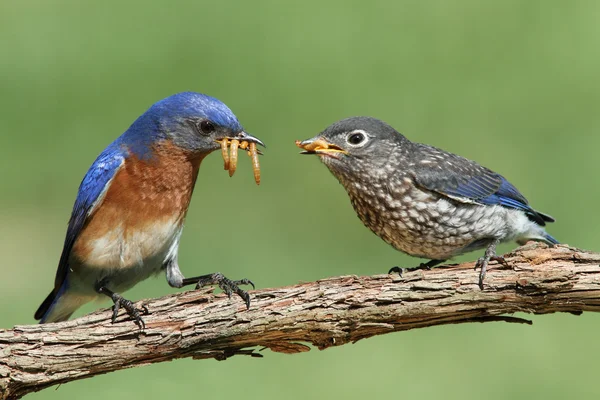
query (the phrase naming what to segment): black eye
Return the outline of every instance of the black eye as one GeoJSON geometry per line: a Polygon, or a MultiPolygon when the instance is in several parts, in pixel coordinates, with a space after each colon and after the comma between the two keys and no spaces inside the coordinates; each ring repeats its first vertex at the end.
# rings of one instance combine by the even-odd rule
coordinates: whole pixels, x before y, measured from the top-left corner
{"type": "Polygon", "coordinates": [[[205,134],[209,134],[215,131],[215,126],[210,121],[204,120],[198,124],[198,126],[201,132],[205,134]]]}
{"type": "Polygon", "coordinates": [[[347,139],[347,142],[352,145],[358,145],[362,143],[366,138],[364,134],[360,133],[353,133],[349,135],[347,139]]]}

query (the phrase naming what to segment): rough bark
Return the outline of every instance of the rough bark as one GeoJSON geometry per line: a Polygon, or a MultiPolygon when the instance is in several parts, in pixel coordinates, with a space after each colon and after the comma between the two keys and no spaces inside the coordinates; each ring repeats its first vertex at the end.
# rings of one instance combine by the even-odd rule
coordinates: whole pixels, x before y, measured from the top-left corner
{"type": "Polygon", "coordinates": [[[11,330],[0,330],[0,399],[12,399],[54,385],[126,368],[185,357],[225,359],[234,355],[262,356],[262,348],[285,353],[309,352],[308,344],[323,349],[386,333],[452,323],[500,321],[530,323],[523,319],[505,315],[520,312],[538,314],[566,312],[600,311],[600,254],[587,252],[565,246],[551,248],[538,244],[529,244],[507,255],[508,268],[491,262],[483,291],[477,286],[478,272],[473,271],[473,263],[440,267],[427,271],[406,272],[402,278],[397,275],[378,275],[369,277],[343,276],[281,288],[252,291],[252,307],[247,311],[239,298],[228,299],[222,294],[214,295],[206,291],[190,291],[141,302],[150,310],[144,317],[147,329],[140,331],[122,311],[115,325],[110,322],[111,311],[103,310],[78,319],[57,324],[18,326],[11,330]]]}

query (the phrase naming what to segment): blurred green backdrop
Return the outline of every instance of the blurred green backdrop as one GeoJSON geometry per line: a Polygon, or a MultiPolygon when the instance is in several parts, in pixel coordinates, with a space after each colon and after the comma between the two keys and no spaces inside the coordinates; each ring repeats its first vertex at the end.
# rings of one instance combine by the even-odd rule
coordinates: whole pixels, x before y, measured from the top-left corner
{"type": "MultiPolygon", "coordinates": [[[[33,323],[33,313],[51,287],[72,205],[81,178],[98,153],[152,103],[178,91],[200,91],[221,99],[232,108],[246,128],[269,144],[262,162],[263,184],[254,186],[248,159],[242,158],[238,172],[231,180],[222,169],[220,157],[214,154],[204,162],[182,240],[179,262],[187,276],[219,270],[232,277],[251,277],[262,289],[337,275],[382,273],[395,264],[413,266],[419,261],[398,253],[371,233],[357,220],[342,188],[316,159],[299,156],[293,140],[310,137],[336,120],[353,115],[371,115],[386,120],[411,139],[432,144],[476,160],[508,177],[535,206],[558,219],[548,230],[561,241],[587,249],[600,250],[597,207],[600,191],[597,180],[600,121],[600,23],[600,1],[373,1],[365,2],[305,0],[301,2],[155,1],[5,1],[0,2],[0,249],[3,256],[0,284],[0,327],[33,323]],[[217,209],[235,210],[225,221],[217,209]],[[226,251],[237,241],[239,251],[226,251]]],[[[599,315],[587,313],[582,316],[556,315],[533,317],[534,326],[494,323],[439,327],[381,336],[342,347],[291,356],[269,353],[262,360],[236,357],[225,362],[185,360],[132,369],[68,384],[32,395],[30,399],[99,399],[187,397],[284,399],[385,397],[467,399],[596,398],[599,315]]],[[[162,277],[144,282],[126,294],[131,299],[156,297],[174,292],[162,277]]],[[[478,257],[472,253],[458,261],[478,257]]]]}

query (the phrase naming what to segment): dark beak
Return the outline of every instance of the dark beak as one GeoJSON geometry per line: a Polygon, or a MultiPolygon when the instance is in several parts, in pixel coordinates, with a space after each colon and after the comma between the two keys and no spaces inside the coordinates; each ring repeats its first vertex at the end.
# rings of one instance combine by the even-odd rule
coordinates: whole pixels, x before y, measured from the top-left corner
{"type": "MultiPolygon", "coordinates": [[[[237,140],[240,142],[246,141],[245,142],[255,143],[262,146],[266,148],[266,146],[261,140],[256,137],[249,134],[243,131],[242,131],[232,136],[229,136],[217,139],[216,138],[216,142],[222,144],[223,141],[227,142],[227,147],[231,140],[237,140]]],[[[257,153],[261,155],[264,153],[257,149],[257,153]]]]}
{"type": "Polygon", "coordinates": [[[228,137],[228,139],[236,139],[240,141],[243,141],[252,142],[262,146],[266,148],[266,146],[261,140],[256,137],[249,134],[243,131],[242,131],[233,137],[228,137]]]}

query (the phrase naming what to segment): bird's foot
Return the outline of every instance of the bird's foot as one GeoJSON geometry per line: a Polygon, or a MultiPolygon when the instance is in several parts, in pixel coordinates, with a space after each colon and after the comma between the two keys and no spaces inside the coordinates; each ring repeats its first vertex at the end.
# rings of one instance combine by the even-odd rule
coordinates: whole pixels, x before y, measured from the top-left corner
{"type": "Polygon", "coordinates": [[[248,309],[250,305],[250,297],[247,292],[239,288],[239,285],[251,285],[254,290],[255,286],[251,280],[246,279],[236,280],[234,281],[227,278],[221,273],[217,272],[218,273],[209,274],[195,278],[188,278],[183,282],[193,279],[197,280],[196,290],[208,285],[218,285],[227,295],[230,299],[233,293],[237,294],[239,297],[243,299],[248,309]]]}
{"type": "Polygon", "coordinates": [[[483,289],[483,282],[486,275],[488,265],[490,261],[494,261],[500,264],[505,267],[510,267],[510,265],[503,256],[492,256],[487,258],[485,257],[480,257],[477,261],[475,265],[474,270],[481,268],[478,283],[478,285],[482,291],[483,289]]]}
{"type": "Polygon", "coordinates": [[[490,260],[490,257],[485,257],[485,256],[479,258],[476,263],[474,269],[480,268],[481,270],[480,271],[478,283],[480,289],[483,290],[483,282],[485,278],[487,270],[487,266],[490,260]]]}
{"type": "MultiPolygon", "coordinates": [[[[145,323],[141,317],[140,312],[135,306],[133,302],[124,298],[120,295],[114,292],[111,297],[114,303],[113,308],[112,323],[115,323],[120,308],[123,308],[141,330],[145,330],[145,323]]],[[[148,310],[146,306],[142,306],[143,313],[147,314],[148,310]]]]}
{"type": "Polygon", "coordinates": [[[497,256],[495,252],[496,251],[496,247],[500,240],[494,240],[487,248],[485,252],[484,256],[479,258],[476,263],[474,269],[480,268],[480,272],[478,281],[478,285],[481,290],[484,290],[483,284],[486,274],[489,261],[496,261],[501,264],[507,266],[508,264],[505,259],[501,256],[497,256]]]}
{"type": "Polygon", "coordinates": [[[444,262],[446,260],[431,260],[426,263],[421,263],[417,266],[412,268],[403,268],[396,266],[392,267],[389,271],[388,274],[397,273],[402,277],[403,273],[407,271],[422,270],[422,269],[427,270],[431,270],[431,268],[439,264],[444,262]]]}
{"type": "Polygon", "coordinates": [[[404,272],[406,272],[406,268],[404,268],[397,266],[393,266],[388,272],[388,274],[397,273],[398,273],[400,277],[402,277],[404,272]]]}
{"type": "MultiPolygon", "coordinates": [[[[111,298],[114,304],[112,310],[113,308],[113,314],[111,319],[112,323],[115,323],[118,316],[119,309],[123,308],[141,330],[145,330],[145,323],[141,317],[140,310],[137,309],[132,301],[126,299],[119,294],[114,292],[107,288],[102,286],[97,289],[98,293],[104,294],[111,298]]],[[[144,314],[148,314],[148,310],[146,306],[142,306],[142,311],[144,314]]]]}
{"type": "Polygon", "coordinates": [[[492,256],[494,257],[490,257],[490,261],[494,261],[503,266],[506,267],[510,268],[511,266],[508,261],[507,262],[504,256],[492,256]]]}

